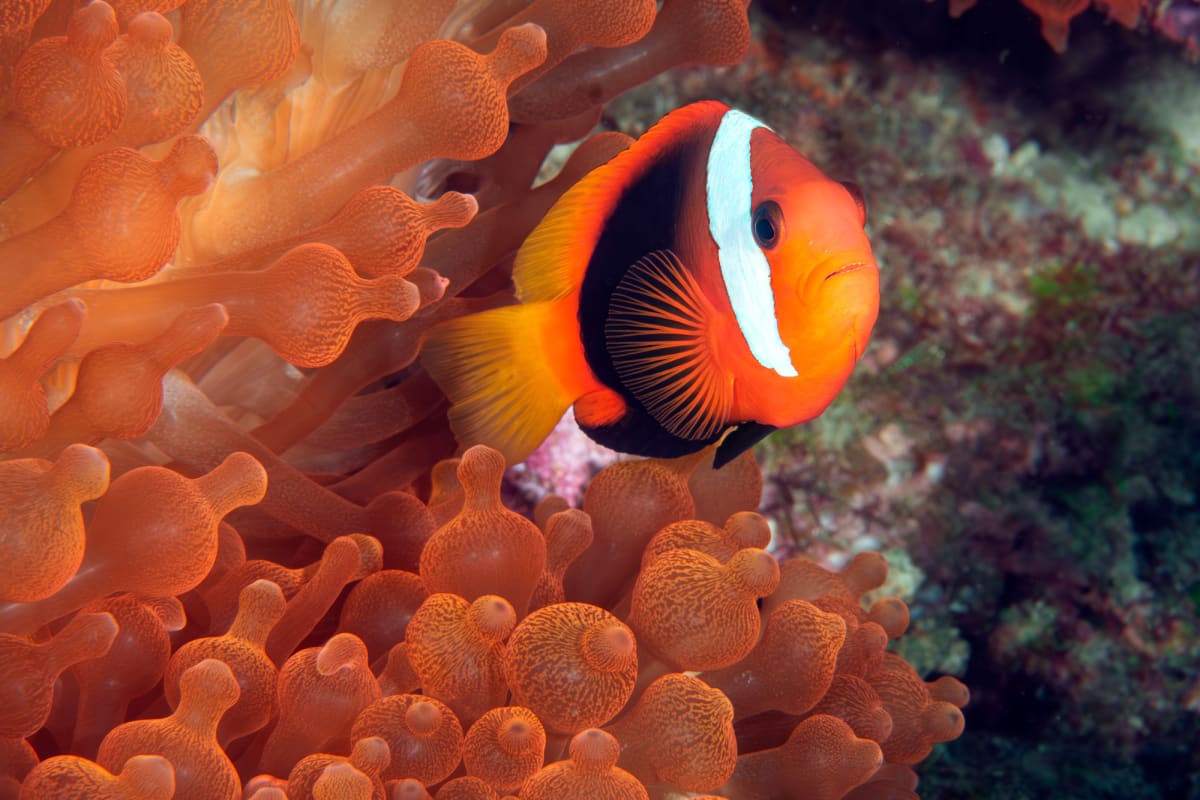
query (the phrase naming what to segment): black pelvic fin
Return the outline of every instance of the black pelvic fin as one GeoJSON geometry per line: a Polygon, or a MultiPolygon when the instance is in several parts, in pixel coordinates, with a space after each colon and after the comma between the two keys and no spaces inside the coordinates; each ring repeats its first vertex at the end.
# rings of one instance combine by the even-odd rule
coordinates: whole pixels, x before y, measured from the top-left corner
{"type": "Polygon", "coordinates": [[[755,422],[744,422],[738,424],[721,442],[718,446],[713,461],[713,469],[719,469],[762,440],[779,428],[755,422]]]}

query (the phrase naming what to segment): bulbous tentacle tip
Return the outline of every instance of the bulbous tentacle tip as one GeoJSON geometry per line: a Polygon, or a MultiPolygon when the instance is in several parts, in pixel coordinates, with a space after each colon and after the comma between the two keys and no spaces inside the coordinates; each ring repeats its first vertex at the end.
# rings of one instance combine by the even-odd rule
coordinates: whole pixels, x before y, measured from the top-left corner
{"type": "Polygon", "coordinates": [[[958,738],[965,729],[965,718],[961,710],[951,703],[942,701],[934,701],[925,708],[921,716],[922,728],[931,742],[947,742],[958,738]]]}
{"type": "Polygon", "coordinates": [[[47,474],[54,493],[60,496],[69,497],[74,502],[82,502],[95,499],[103,495],[109,485],[110,471],[109,461],[103,452],[91,446],[77,443],[70,445],[64,450],[55,464],[47,474]]]}
{"type": "Polygon", "coordinates": [[[383,568],[383,547],[380,541],[376,537],[365,534],[354,533],[342,538],[349,540],[354,546],[355,552],[358,557],[358,567],[350,580],[359,581],[368,576],[377,572],[383,568]]]}
{"type": "Polygon", "coordinates": [[[503,471],[506,465],[503,455],[497,450],[486,445],[476,445],[467,449],[461,457],[457,473],[460,481],[466,486],[466,478],[484,479],[502,477],[503,471]]]}
{"type": "Polygon", "coordinates": [[[490,505],[499,503],[499,492],[506,464],[503,454],[499,451],[483,444],[470,447],[463,453],[457,469],[457,477],[465,492],[468,504],[474,505],[483,502],[490,505]]]}
{"type": "Polygon", "coordinates": [[[444,781],[462,761],[463,730],[456,716],[448,706],[433,697],[408,694],[395,694],[376,701],[364,709],[358,716],[351,731],[351,740],[367,736],[379,736],[388,742],[392,761],[381,777],[391,782],[405,776],[428,786],[444,781]]]}
{"type": "Polygon", "coordinates": [[[889,639],[896,639],[903,635],[909,626],[910,614],[908,607],[899,597],[884,597],[873,603],[868,613],[868,619],[880,625],[886,632],[889,639]]]}
{"type": "Polygon", "coordinates": [[[603,773],[615,767],[620,755],[620,744],[614,736],[601,729],[591,728],[579,732],[571,739],[569,747],[569,758],[582,771],[594,773],[603,773]]]}
{"type": "MultiPolygon", "coordinates": [[[[83,561],[85,545],[84,520],[78,505],[101,496],[108,488],[108,460],[101,451],[78,443],[67,448],[53,465],[36,458],[22,458],[0,463],[0,530],[5,532],[0,537],[0,602],[33,602],[46,599],[64,586],[78,570],[83,561]]],[[[8,431],[0,424],[0,441],[8,431]]]]}
{"type": "Polygon", "coordinates": [[[290,3],[273,0],[250,3],[234,3],[221,0],[193,0],[182,5],[182,44],[196,60],[205,76],[207,104],[213,107],[230,93],[240,87],[264,83],[284,75],[294,62],[300,49],[299,27],[290,3]],[[228,58],[230,51],[242,54],[241,58],[228,58]]]}
{"type": "Polygon", "coordinates": [[[501,36],[495,49],[489,56],[496,79],[501,84],[506,85],[520,75],[541,64],[547,56],[547,38],[545,30],[535,23],[526,23],[508,29],[501,36]]]}
{"type": "Polygon", "coordinates": [[[122,781],[126,783],[136,800],[167,800],[174,796],[176,787],[174,767],[169,760],[160,755],[147,754],[133,756],[126,761],[119,775],[122,781]]]}
{"type": "Polygon", "coordinates": [[[733,580],[746,592],[757,598],[769,596],[777,588],[780,578],[778,562],[771,554],[764,550],[756,548],[744,548],[733,555],[727,566],[733,580]]]}
{"type": "Polygon", "coordinates": [[[437,730],[442,725],[443,712],[442,707],[434,703],[422,700],[418,700],[410,705],[405,711],[404,718],[409,731],[416,734],[428,734],[437,730]]]}
{"type": "MultiPolygon", "coordinates": [[[[267,579],[258,579],[245,586],[239,594],[237,618],[252,617],[257,623],[256,627],[268,628],[278,621],[285,611],[287,602],[279,585],[267,579]]],[[[239,630],[243,627],[236,620],[231,630],[239,630]]],[[[265,642],[265,631],[263,640],[257,643],[261,646],[265,642]]]]}
{"type": "Polygon", "coordinates": [[[210,142],[202,136],[190,135],[179,138],[160,165],[171,191],[178,197],[197,195],[206,191],[215,177],[219,166],[216,154],[210,142]]]}
{"type": "Polygon", "coordinates": [[[556,494],[548,494],[535,507],[533,513],[533,519],[535,523],[544,533],[548,533],[550,522],[557,514],[571,509],[571,503],[565,498],[556,494]]]}
{"type": "Polygon", "coordinates": [[[56,148],[76,147],[103,141],[121,124],[127,109],[128,101],[123,79],[104,52],[117,36],[118,26],[111,8],[105,2],[95,2],[77,10],[69,20],[67,36],[51,36],[37,42],[26,50],[16,65],[12,79],[12,105],[19,118],[43,144],[56,148]]]}
{"type": "Polygon", "coordinates": [[[857,554],[841,573],[842,578],[850,590],[859,596],[883,585],[887,578],[888,572],[888,565],[886,560],[880,553],[873,551],[866,551],[857,554]]]}
{"type": "Polygon", "coordinates": [[[424,290],[415,282],[396,275],[387,275],[365,283],[357,294],[356,313],[364,318],[383,318],[398,322],[409,319],[427,300],[432,301],[443,296],[448,282],[431,269],[432,274],[422,274],[419,279],[425,284],[424,290]]]}
{"type": "Polygon", "coordinates": [[[37,441],[45,435],[50,425],[49,405],[42,378],[79,335],[87,307],[78,299],[73,298],[44,310],[33,323],[23,342],[7,359],[0,359],[0,404],[5,408],[0,417],[0,453],[19,449],[37,441]]]}
{"type": "Polygon", "coordinates": [[[118,20],[112,7],[103,0],[95,0],[81,8],[70,17],[67,28],[67,40],[69,46],[81,53],[94,54],[109,46],[119,33],[118,20]]]}
{"type": "Polygon", "coordinates": [[[475,633],[482,639],[489,642],[500,642],[509,636],[516,624],[516,614],[514,608],[505,598],[494,595],[482,595],[472,602],[467,613],[467,622],[475,633]]]}
{"type": "Polygon", "coordinates": [[[17,352],[22,359],[31,359],[44,371],[76,338],[87,314],[87,305],[81,298],[71,297],[44,310],[33,325],[22,346],[17,352]]]}
{"type": "Polygon", "coordinates": [[[126,35],[119,38],[106,53],[124,78],[129,102],[125,118],[109,143],[136,146],[165,141],[183,131],[193,121],[203,105],[204,87],[197,67],[188,53],[173,41],[173,29],[169,21],[156,11],[143,11],[129,20],[126,35]]]}
{"type": "Polygon", "coordinates": [[[226,457],[219,465],[206,475],[197,478],[195,482],[207,498],[214,515],[219,518],[236,508],[259,503],[265,497],[268,483],[268,474],[258,459],[246,452],[237,451],[226,457]]]}
{"type": "Polygon", "coordinates": [[[741,548],[758,548],[765,549],[770,541],[771,533],[769,525],[765,517],[753,511],[739,511],[729,516],[724,525],[724,529],[731,540],[741,548]]]}
{"type": "Polygon", "coordinates": [[[345,761],[341,761],[328,765],[315,782],[312,792],[313,800],[371,800],[374,787],[370,778],[345,761]]]}
{"type": "Polygon", "coordinates": [[[553,573],[561,577],[570,566],[594,542],[594,532],[590,516],[581,510],[569,508],[563,498],[550,495],[551,505],[543,501],[535,512],[535,519],[541,519],[547,543],[547,572],[553,573]],[[554,511],[555,507],[562,510],[554,511]]]}
{"type": "MultiPolygon", "coordinates": [[[[537,742],[536,729],[527,718],[511,717],[502,723],[497,733],[497,739],[500,745],[508,752],[512,754],[522,754],[531,750],[537,742]]],[[[540,724],[536,727],[540,728],[540,724]]]]}
{"type": "Polygon", "coordinates": [[[634,688],[638,670],[636,640],[627,626],[603,608],[583,603],[559,602],[537,610],[524,619],[509,638],[505,654],[505,675],[515,703],[532,709],[548,729],[560,734],[573,734],[582,729],[606,724],[625,706],[634,688]],[[557,665],[553,670],[545,668],[546,663],[557,665]]]}
{"type": "Polygon", "coordinates": [[[477,215],[479,208],[479,203],[473,195],[450,191],[443,194],[434,201],[423,208],[425,224],[430,232],[453,228],[460,228],[468,224],[477,215]]]}
{"type": "Polygon", "coordinates": [[[173,633],[183,629],[187,623],[186,613],[182,603],[176,596],[153,598],[144,598],[141,602],[157,619],[165,631],[173,633]]]}
{"type": "Polygon", "coordinates": [[[418,305],[423,308],[444,298],[446,293],[450,286],[450,280],[434,270],[422,267],[418,267],[410,272],[407,277],[411,284],[416,289],[418,305]]]}
{"type": "Polygon", "coordinates": [[[149,360],[155,363],[164,373],[177,363],[207,347],[229,323],[229,313],[221,303],[212,303],[185,310],[177,316],[165,333],[157,337],[145,346],[145,352],[149,360]]]}
{"type": "Polygon", "coordinates": [[[968,687],[954,676],[945,675],[928,684],[931,696],[936,700],[947,702],[952,704],[960,709],[966,707],[970,700],[970,692],[968,687]]]}
{"type": "Polygon", "coordinates": [[[141,47],[154,50],[163,50],[173,40],[173,29],[169,21],[161,14],[156,11],[145,11],[134,16],[127,25],[127,32],[132,42],[141,47]]]}
{"type": "Polygon", "coordinates": [[[636,640],[632,631],[623,623],[613,618],[600,621],[588,627],[581,640],[582,653],[588,664],[595,669],[602,672],[622,672],[631,668],[636,669],[637,657],[636,640]]]}
{"type": "Polygon", "coordinates": [[[347,633],[340,633],[330,638],[318,653],[315,666],[318,673],[324,676],[329,676],[342,670],[365,669],[368,662],[368,654],[364,643],[357,636],[347,633]]]}
{"type": "Polygon", "coordinates": [[[180,678],[181,705],[189,702],[206,705],[222,711],[234,705],[240,695],[240,686],[231,669],[222,661],[212,658],[203,660],[186,670],[180,678]]]}
{"type": "Polygon", "coordinates": [[[621,752],[621,743],[608,731],[592,728],[578,732],[570,742],[568,759],[548,765],[530,778],[521,789],[521,797],[530,800],[580,800],[601,797],[617,800],[648,800],[649,795],[638,778],[616,765],[621,752]]]}
{"type": "MultiPolygon", "coordinates": [[[[129,798],[133,800],[169,800],[175,793],[175,774],[172,762],[160,755],[138,755],[127,759],[115,775],[95,762],[76,755],[51,756],[38,764],[19,783],[21,800],[57,800],[64,797],[109,800],[113,798],[129,798]]],[[[6,765],[8,778],[13,777],[16,765],[6,765]]],[[[12,797],[17,797],[15,785],[12,797]]]]}
{"type": "Polygon", "coordinates": [[[341,249],[359,274],[366,278],[409,275],[421,261],[428,237],[440,230],[463,227],[473,218],[479,207],[473,196],[450,191],[431,203],[418,203],[402,192],[390,186],[380,185],[362,190],[348,201],[327,225],[321,226],[325,240],[341,249]]]}
{"type": "Polygon", "coordinates": [[[156,13],[163,15],[170,13],[183,4],[184,0],[111,0],[109,3],[116,15],[119,25],[126,30],[136,16],[143,13],[156,13]]]}
{"type": "Polygon", "coordinates": [[[545,729],[535,713],[527,708],[513,705],[493,708],[480,717],[470,728],[464,740],[463,761],[467,774],[499,791],[512,791],[518,789],[544,765],[546,738],[545,729]]]}

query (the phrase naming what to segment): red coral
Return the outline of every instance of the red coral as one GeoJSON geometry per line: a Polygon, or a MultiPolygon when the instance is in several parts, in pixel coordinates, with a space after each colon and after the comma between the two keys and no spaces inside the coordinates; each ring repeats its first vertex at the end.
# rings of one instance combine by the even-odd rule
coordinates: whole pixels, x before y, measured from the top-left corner
{"type": "MultiPolygon", "coordinates": [[[[1149,4],[1146,0],[1019,0],[1040,18],[1042,36],[1056,52],[1063,53],[1067,49],[1070,21],[1094,5],[1111,19],[1130,29],[1137,26],[1149,4]]],[[[949,0],[949,12],[951,17],[959,17],[975,5],[977,0],[949,0]]]]}

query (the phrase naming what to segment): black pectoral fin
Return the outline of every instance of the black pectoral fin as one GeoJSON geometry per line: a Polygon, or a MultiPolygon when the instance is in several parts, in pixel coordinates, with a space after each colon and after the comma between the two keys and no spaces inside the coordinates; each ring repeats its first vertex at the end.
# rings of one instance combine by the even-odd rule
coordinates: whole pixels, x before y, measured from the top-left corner
{"type": "Polygon", "coordinates": [[[777,427],[754,422],[745,422],[737,425],[721,442],[718,446],[713,461],[713,469],[719,469],[731,461],[778,429],[777,427]]]}
{"type": "Polygon", "coordinates": [[[732,379],[717,366],[711,347],[711,305],[694,279],[672,250],[655,250],[633,264],[624,274],[612,295],[605,326],[605,344],[620,380],[659,425],[681,439],[699,441],[714,438],[727,424],[732,401],[732,379]]]}

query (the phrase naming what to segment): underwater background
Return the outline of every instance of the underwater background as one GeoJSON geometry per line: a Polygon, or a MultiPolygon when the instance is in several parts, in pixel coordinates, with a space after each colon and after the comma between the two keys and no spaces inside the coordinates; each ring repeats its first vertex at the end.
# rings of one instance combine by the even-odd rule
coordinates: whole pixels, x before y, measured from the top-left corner
{"type": "MultiPolygon", "coordinates": [[[[463,760],[463,732],[511,710],[502,645],[526,610],[479,600],[503,593],[482,580],[430,625],[429,591],[451,595],[422,557],[427,542],[453,528],[472,546],[445,564],[472,562],[505,530],[543,550],[529,609],[575,599],[569,564],[596,566],[566,538],[646,519],[723,521],[756,508],[769,526],[771,563],[817,565],[797,597],[887,639],[898,679],[847,644],[822,651],[829,669],[872,678],[906,741],[829,758],[830,786],[744,757],[780,747],[801,714],[766,720],[760,736],[694,676],[712,667],[675,664],[694,703],[616,717],[633,690],[631,599],[644,541],[629,555],[623,593],[605,605],[629,691],[593,724],[625,745],[619,764],[658,797],[867,799],[1200,798],[1200,64],[1200,5],[1194,0],[780,0],[430,1],[0,0],[0,650],[0,718],[0,799],[67,796],[56,780],[87,774],[89,797],[541,798],[519,787],[544,764],[509,754],[520,779],[503,779],[463,760]],[[770,436],[749,459],[722,474],[656,462],[643,473],[584,438],[568,417],[532,458],[501,473],[492,453],[458,458],[443,396],[419,363],[422,334],[436,322],[509,302],[513,253],[559,194],[674,108],[699,99],[719,99],[764,121],[831,177],[860,185],[881,280],[880,312],[869,350],[821,418],[770,436]],[[197,767],[169,743],[196,708],[205,762],[197,767]],[[712,706],[718,722],[676,747],[677,718],[712,706]],[[458,728],[458,741],[403,762],[402,744],[458,728]],[[745,40],[703,24],[718,6],[745,40]],[[137,73],[136,50],[171,76],[137,73]],[[231,625],[251,646],[238,651],[221,636],[231,625]],[[688,511],[660,511],[668,495],[688,511]]],[[[568,746],[575,729],[546,725],[545,764],[584,764],[568,746]]],[[[519,572],[538,560],[524,550],[500,571],[519,572]]],[[[768,590],[737,606],[756,620],[768,590]]],[[[525,737],[542,723],[505,716],[525,737]]],[[[822,755],[825,733],[800,743],[822,755]]]]}

